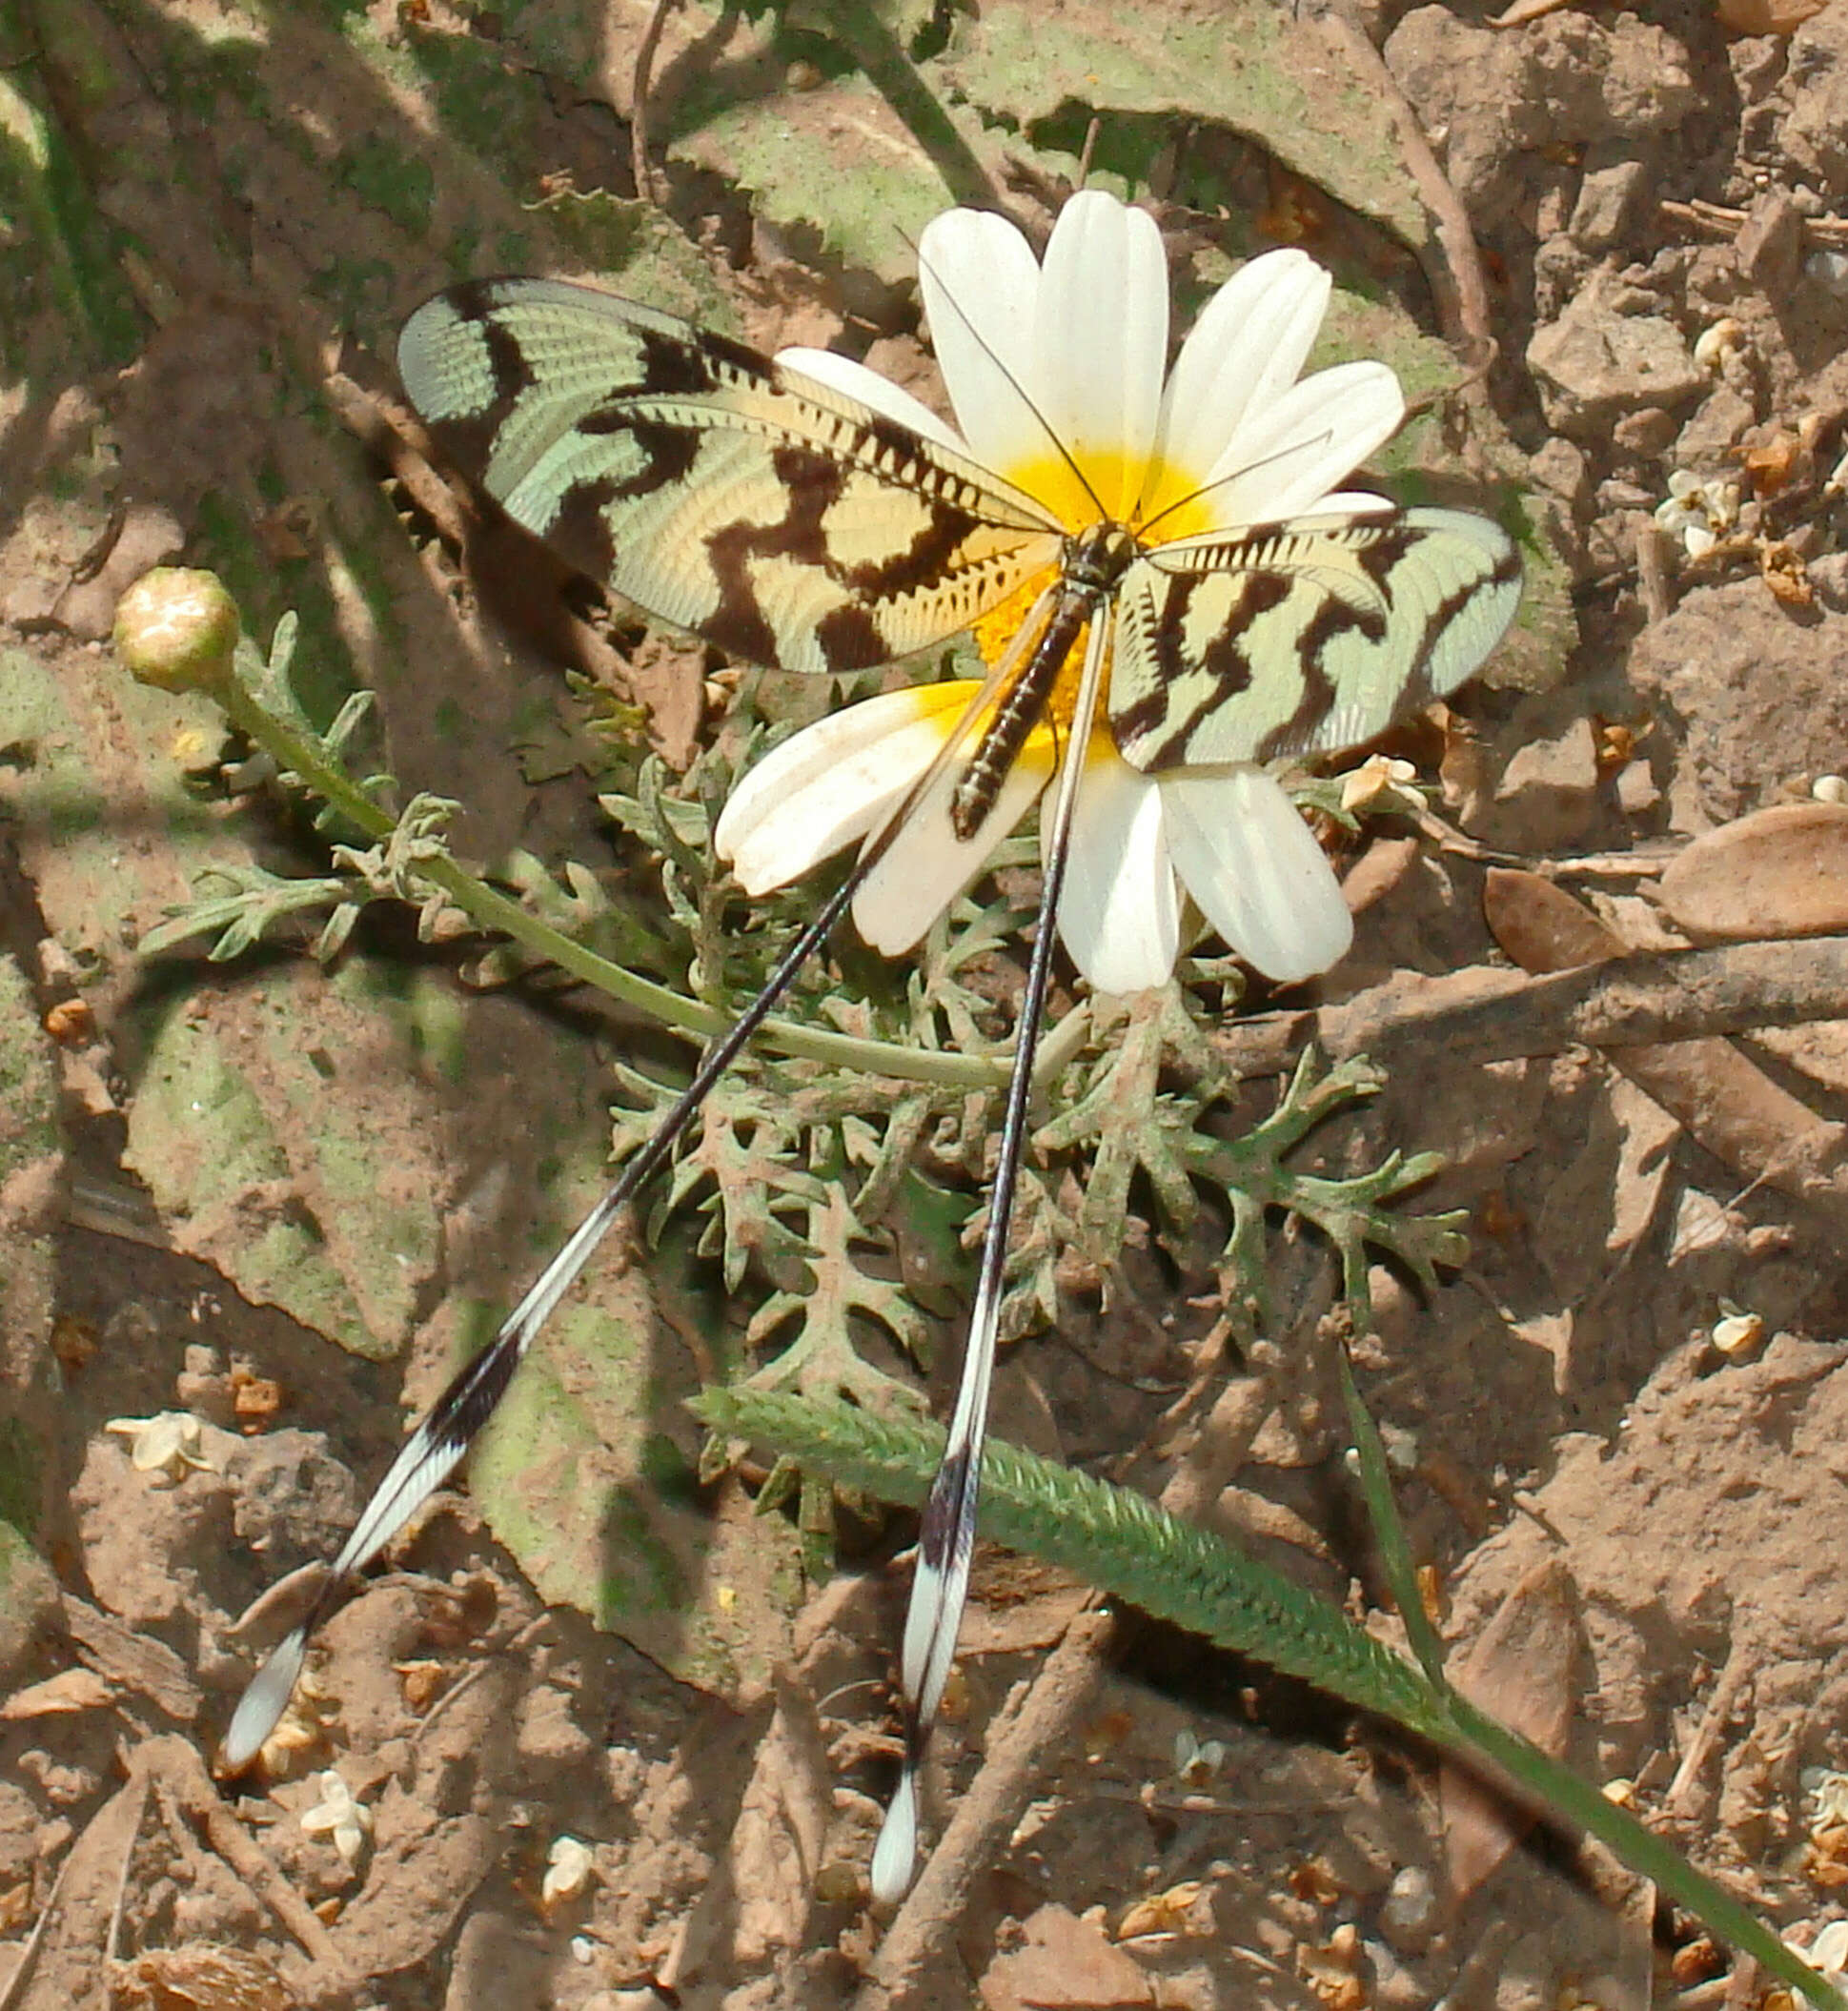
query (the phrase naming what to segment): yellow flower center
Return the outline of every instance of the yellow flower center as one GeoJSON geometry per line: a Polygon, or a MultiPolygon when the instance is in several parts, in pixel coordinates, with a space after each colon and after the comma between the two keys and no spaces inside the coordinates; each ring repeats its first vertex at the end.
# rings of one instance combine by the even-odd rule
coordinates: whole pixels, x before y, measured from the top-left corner
{"type": "MultiPolygon", "coordinates": [[[[1069,460],[1052,454],[1005,469],[1005,477],[1043,505],[1075,535],[1112,514],[1134,534],[1142,523],[1154,524],[1156,546],[1211,528],[1211,514],[1201,492],[1203,474],[1165,458],[1151,462],[1122,452],[1075,451],[1069,460]]],[[[993,667],[1015,640],[1035,600],[1057,579],[1054,568],[1033,577],[975,624],[972,634],[985,662],[993,667]]],[[[1027,744],[1037,750],[1048,728],[1064,733],[1071,723],[1089,625],[1077,638],[1048,699],[1044,721],[1027,744]]]]}
{"type": "Polygon", "coordinates": [[[1211,528],[1211,514],[1200,493],[1205,472],[1163,457],[1152,462],[1115,452],[1086,449],[1074,450],[1069,459],[1050,453],[1001,470],[1010,481],[1035,498],[1074,534],[1090,527],[1106,517],[1124,523],[1133,532],[1160,517],[1155,542],[1164,543],[1211,528]]]}

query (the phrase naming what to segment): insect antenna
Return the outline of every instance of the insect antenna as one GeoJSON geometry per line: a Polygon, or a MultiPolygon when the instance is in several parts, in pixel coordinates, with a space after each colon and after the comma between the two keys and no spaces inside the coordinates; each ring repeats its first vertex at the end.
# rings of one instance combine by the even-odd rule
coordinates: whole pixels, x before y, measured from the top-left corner
{"type": "MultiPolygon", "coordinates": [[[[417,1424],[368,1501],[304,1617],[268,1656],[244,1690],[219,1750],[219,1765],[232,1774],[249,1765],[282,1716],[304,1664],[309,1640],[343,1599],[355,1576],[373,1561],[452,1473],[500,1402],[518,1366],[554,1310],[641,1186],[663,1166],[705,1098],[762,1026],[812,954],[821,948],[915,811],[944,777],[977,723],[1024,657],[1058,590],[1056,583],[1043,591],[1014,641],[984,680],[925,770],[870,835],[847,877],[784,952],[755,997],[705,1052],[688,1084],[611,1185],[538,1275],[486,1347],[458,1371],[417,1424]]],[[[1033,1045],[1022,1030],[1030,1072],[1033,1045]]]]}
{"type": "Polygon", "coordinates": [[[1048,443],[1090,500],[1101,522],[1110,520],[1111,517],[1079,461],[1069,451],[1052,424],[1006,363],[926,260],[916,243],[912,245],[921,272],[930,271],[937,279],[944,300],[954,309],[966,333],[994,366],[1043,432],[1048,443]]]}
{"type": "MultiPolygon", "coordinates": [[[[1332,437],[1331,430],[1324,429],[1321,433],[1303,439],[1295,440],[1197,487],[1166,505],[1152,517],[1137,526],[1136,533],[1139,541],[1147,541],[1164,518],[1195,504],[1214,492],[1304,450],[1327,445],[1332,437]]],[[[1295,513],[1292,522],[1302,516],[1295,513]]]]}
{"type": "Polygon", "coordinates": [[[1056,917],[1068,860],[1073,816],[1091,730],[1107,678],[1110,633],[1107,601],[1091,608],[1086,650],[1069,733],[1060,759],[1034,942],[1026,985],[962,1372],[943,1459],[925,1501],[902,1650],[904,1740],[901,1777],[876,1844],[871,1881],[875,1899],[890,1902],[902,1898],[913,1878],[918,1845],[918,1780],[954,1654],[967,1590],[988,1406],[1013,1204],[1026,1139],[1033,1070],[1057,938],[1056,917]]]}

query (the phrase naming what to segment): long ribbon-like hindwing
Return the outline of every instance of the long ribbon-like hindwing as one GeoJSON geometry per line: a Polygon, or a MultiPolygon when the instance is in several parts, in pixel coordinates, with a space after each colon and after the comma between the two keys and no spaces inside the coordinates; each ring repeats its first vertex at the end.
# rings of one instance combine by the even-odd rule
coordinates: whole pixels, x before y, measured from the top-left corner
{"type": "MultiPolygon", "coordinates": [[[[874,1890],[889,1899],[909,1884],[917,1852],[917,1779],[956,1644],[976,1526],[977,1490],[1015,1186],[1028,1130],[1028,1091],[1092,721],[1103,721],[1133,769],[1194,771],[1349,747],[1472,673],[1512,619],[1519,571],[1510,540],[1484,520],[1440,510],[1304,518],[1161,542],[1109,519],[1072,452],[1020,390],[1043,447],[1095,509],[1076,531],[1032,496],[955,449],[806,375],[649,308],[558,282],[503,278],[457,287],[429,300],[405,325],[398,360],[407,392],[442,451],[520,524],[643,610],[742,659],[785,669],[835,673],[883,663],[956,635],[1019,595],[1026,608],[1017,633],[924,772],[878,821],[853,871],[700,1067],[657,1130],[521,1300],[488,1349],[460,1371],[410,1438],[362,1514],[315,1606],[247,1689],[224,1746],[229,1764],[248,1762],[286,1705],[314,1627],[453,1469],[494,1409],[550,1312],[640,1186],[664,1165],[702,1100],[910,824],[935,820],[965,847],[987,832],[1028,744],[1050,730],[1058,748],[1044,884],[949,1446],[925,1511],[903,1652],[905,1731],[904,1775],[874,1859],[874,1890]]],[[[1004,377],[1007,368],[965,314],[965,330],[1004,377]]]]}

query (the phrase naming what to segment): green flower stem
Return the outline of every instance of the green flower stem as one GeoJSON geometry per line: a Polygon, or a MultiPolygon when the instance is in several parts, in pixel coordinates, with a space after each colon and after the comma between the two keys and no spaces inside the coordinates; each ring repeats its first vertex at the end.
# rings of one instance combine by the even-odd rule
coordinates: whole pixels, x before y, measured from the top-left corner
{"type": "MultiPolygon", "coordinates": [[[[1343,1392],[1359,1476],[1391,1591],[1414,1655],[1432,1682],[1443,1686],[1444,1649],[1425,1607],[1411,1548],[1393,1498],[1385,1450],[1376,1425],[1359,1393],[1347,1348],[1338,1349],[1343,1392]]],[[[1366,1290],[1363,1270],[1360,1289],[1366,1290]]]]}
{"type": "MultiPolygon", "coordinates": [[[[983,1532],[994,1540],[1050,1561],[1147,1611],[1319,1687],[1512,1780],[1525,1796],[1605,1843],[1619,1859],[1822,2011],[1844,2011],[1845,2000],[1748,1909],[1595,1788],[1347,1619],[1341,1612],[1204,1530],[1168,1516],[1152,1500],[991,1440],[984,1459],[983,1532]]],[[[716,1432],[761,1441],[842,1484],[904,1506],[921,1505],[943,1451],[944,1432],[930,1422],[872,1414],[845,1403],[747,1389],[707,1390],[691,1407],[716,1432]]]]}
{"type": "MultiPolygon", "coordinates": [[[[723,1033],[729,1023],[722,1014],[602,958],[485,884],[444,853],[418,860],[416,871],[483,929],[501,934],[628,1006],[698,1040],[708,1041],[723,1033]]],[[[1011,1066],[1009,1055],[971,1056],[864,1040],[772,1018],[764,1022],[758,1038],[776,1052],[862,1073],[965,1089],[1005,1087],[1011,1066]]],[[[234,722],[348,822],[376,843],[389,840],[396,827],[394,818],[367,796],[309,735],[267,710],[240,679],[227,678],[213,693],[234,722]]],[[[1036,1078],[1044,1085],[1068,1064],[1088,1036],[1088,1016],[1082,1008],[1066,1016],[1042,1042],[1036,1078]]]]}

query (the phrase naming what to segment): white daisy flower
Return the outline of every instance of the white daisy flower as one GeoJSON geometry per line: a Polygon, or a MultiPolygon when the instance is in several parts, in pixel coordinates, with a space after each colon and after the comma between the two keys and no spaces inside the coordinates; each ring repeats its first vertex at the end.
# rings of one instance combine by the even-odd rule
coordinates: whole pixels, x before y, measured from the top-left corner
{"type": "MultiPolygon", "coordinates": [[[[1042,266],[1015,226],[993,213],[953,210],[927,226],[920,247],[921,281],[936,354],[961,433],[865,367],[824,351],[786,350],[779,360],[974,458],[1081,532],[1106,514],[1157,543],[1300,516],[1350,517],[1384,509],[1381,498],[1333,488],[1400,424],[1404,401],[1392,371],[1378,361],[1350,362],[1298,380],[1331,293],[1330,275],[1300,251],[1277,250],[1250,261],[1208,304],[1167,376],[1168,299],[1166,260],[1153,218],[1099,192],[1082,193],[1061,211],[1042,266]]],[[[1237,953],[1273,980],[1295,981],[1331,966],[1350,942],[1350,915],[1325,854],[1274,778],[1251,764],[1143,774],[1124,761],[1102,724],[1090,736],[1056,927],[1078,970],[1100,991],[1124,992],[1165,983],[1185,942],[1187,898],[1237,953]]],[[[717,825],[715,846],[751,895],[781,887],[843,845],[867,837],[924,773],[981,687],[963,680],[888,694],[832,715],[784,741],[741,781],[717,825]]],[[[1055,770],[1054,727],[1043,723],[1029,738],[981,831],[959,842],[944,816],[915,817],[870,873],[852,904],[862,936],[887,955],[912,947],[1039,797],[1055,770]]],[[[991,663],[1017,626],[1030,593],[985,619],[975,632],[991,663]]]]}

